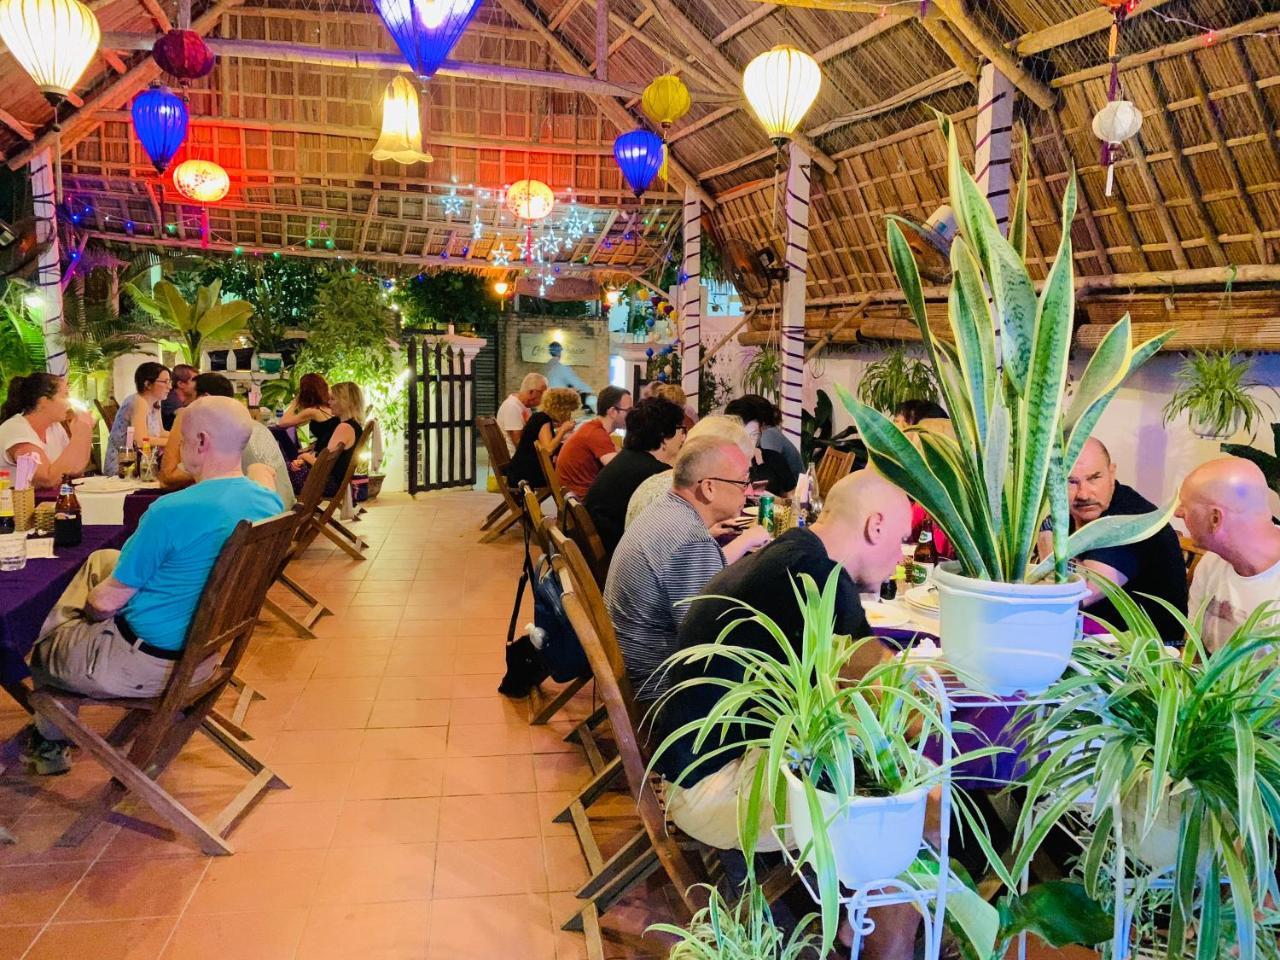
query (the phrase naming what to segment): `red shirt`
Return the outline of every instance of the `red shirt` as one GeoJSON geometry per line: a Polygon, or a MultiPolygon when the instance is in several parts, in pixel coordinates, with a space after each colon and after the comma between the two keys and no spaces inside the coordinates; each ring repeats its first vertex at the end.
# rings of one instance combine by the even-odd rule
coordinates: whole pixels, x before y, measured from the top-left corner
{"type": "Polygon", "coordinates": [[[563,445],[556,464],[562,485],[584,499],[587,491],[604,465],[600,458],[618,452],[602,421],[597,417],[578,427],[571,433],[563,445]]]}

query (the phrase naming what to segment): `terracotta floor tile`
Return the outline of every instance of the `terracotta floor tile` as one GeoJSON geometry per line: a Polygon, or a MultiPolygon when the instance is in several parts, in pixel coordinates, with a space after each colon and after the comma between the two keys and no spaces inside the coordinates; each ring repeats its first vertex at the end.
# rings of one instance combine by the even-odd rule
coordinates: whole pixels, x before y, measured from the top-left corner
{"type": "Polygon", "coordinates": [[[437,828],[440,817],[441,801],[437,798],[402,798],[381,800],[348,800],[343,804],[330,845],[335,848],[430,842],[437,838],[437,828]]]}
{"type": "Polygon", "coordinates": [[[418,645],[414,644],[414,651],[406,652],[400,647],[388,658],[385,669],[385,677],[453,677],[454,655],[451,651],[442,653],[432,652],[418,652],[418,645]]]}
{"type": "Polygon", "coordinates": [[[531,754],[530,727],[522,725],[503,724],[478,724],[450,725],[446,756],[453,757],[468,757],[506,755],[527,755],[531,754]]]}
{"type": "Polygon", "coordinates": [[[106,920],[179,915],[207,868],[204,859],[170,859],[101,861],[91,866],[80,883],[56,915],[57,921],[106,920]]]}
{"type": "Polygon", "coordinates": [[[526,700],[512,700],[497,694],[496,691],[485,698],[455,699],[452,706],[451,719],[453,723],[498,723],[513,720],[527,723],[529,714],[526,700]]]}
{"type": "Polygon", "coordinates": [[[326,853],[320,850],[247,852],[214,859],[198,887],[184,916],[270,911],[281,912],[308,906],[315,901],[315,891],[326,853]]]}
{"type": "Polygon", "coordinates": [[[336,848],[329,851],[322,869],[316,895],[318,903],[347,904],[426,899],[432,897],[437,845],[433,843],[414,843],[387,846],[336,848]]]}
{"type": "Polygon", "coordinates": [[[447,761],[439,759],[418,759],[413,760],[365,761],[355,765],[347,795],[349,800],[441,796],[447,761]]]}
{"type": "Polygon", "coordinates": [[[296,953],[296,960],[420,960],[426,955],[431,904],[428,900],[366,904],[338,904],[312,909],[296,953]]]}
{"type": "Polygon", "coordinates": [[[376,698],[382,701],[409,700],[446,700],[451,698],[452,684],[452,676],[383,676],[376,698]]]}
{"type": "Polygon", "coordinates": [[[285,719],[285,730],[314,730],[363,729],[367,724],[374,704],[372,700],[334,701],[327,698],[308,699],[304,696],[285,719]]]}
{"type": "Polygon", "coordinates": [[[295,908],[211,916],[188,914],[181,919],[163,956],[163,960],[292,960],[309,916],[307,910],[295,908]]]}
{"type": "Polygon", "coordinates": [[[20,960],[41,930],[42,926],[29,925],[25,926],[0,926],[0,960],[20,960]]]}
{"type": "Polygon", "coordinates": [[[74,960],[78,958],[91,958],[95,960],[157,960],[177,922],[173,917],[75,923],[54,923],[44,930],[26,955],[26,960],[74,960]]]}
{"type": "Polygon", "coordinates": [[[442,726],[449,722],[451,703],[446,699],[411,699],[409,700],[379,700],[374,702],[372,711],[368,719],[368,727],[373,728],[442,726]]]}
{"type": "Polygon", "coordinates": [[[511,587],[511,592],[495,598],[494,602],[480,604],[482,615],[460,618],[459,637],[483,637],[492,638],[494,642],[500,645],[505,638],[509,622],[510,611],[514,595],[514,581],[511,587]]]}
{"type": "Polygon", "coordinates": [[[503,649],[495,644],[491,650],[480,652],[466,652],[460,650],[456,658],[455,670],[457,674],[496,674],[501,675],[505,668],[505,657],[503,649]]]}
{"type": "Polygon", "coordinates": [[[343,761],[312,763],[287,763],[273,762],[273,768],[291,787],[286,790],[271,790],[265,794],[262,803],[267,804],[286,804],[340,800],[346,796],[354,767],[354,763],[343,761]]]}
{"type": "Polygon", "coordinates": [[[487,795],[502,793],[527,793],[536,789],[532,756],[497,756],[492,757],[450,758],[445,761],[443,795],[450,796],[474,794],[487,795]]]}
{"type": "Polygon", "coordinates": [[[555,939],[551,930],[548,902],[545,894],[528,894],[519,896],[494,896],[458,899],[436,899],[432,904],[427,957],[431,960],[489,960],[500,957],[504,960],[552,960],[555,956],[555,939]]]}
{"type": "Polygon", "coordinates": [[[162,824],[158,817],[147,808],[126,801],[123,809],[113,813],[111,820],[120,827],[101,854],[101,861],[131,859],[169,858],[200,859],[204,856],[197,846],[190,840],[162,824]]]}
{"type": "Polygon", "coordinates": [[[486,673],[482,674],[455,675],[452,679],[452,685],[451,696],[457,699],[467,699],[491,696],[497,693],[497,689],[502,678],[501,674],[486,673]]]}
{"type": "Polygon", "coordinates": [[[330,637],[326,643],[325,658],[345,657],[349,658],[391,655],[395,642],[392,629],[389,625],[375,624],[368,625],[358,623],[353,625],[354,631],[351,636],[330,637]]]}
{"type": "Polygon", "coordinates": [[[538,790],[577,790],[593,775],[590,767],[580,752],[575,753],[539,755],[534,766],[534,773],[538,790]]]}
{"type": "Polygon", "coordinates": [[[303,696],[329,697],[335,700],[355,701],[360,700],[371,700],[376,697],[381,680],[376,677],[354,677],[350,678],[314,678],[306,683],[303,696]]]}
{"type": "Polygon", "coordinates": [[[448,727],[387,728],[366,730],[361,752],[362,758],[368,760],[392,760],[436,758],[445,756],[448,727]]]}
{"type": "Polygon", "coordinates": [[[531,748],[534,754],[552,753],[581,753],[581,748],[577,743],[566,741],[565,736],[574,728],[575,724],[566,722],[553,722],[548,724],[528,726],[531,748]]]}
{"type": "Polygon", "coordinates": [[[589,879],[590,873],[581,848],[575,837],[547,837],[542,839],[545,869],[549,890],[558,891],[576,891],[589,879]]]}
{"type": "Polygon", "coordinates": [[[382,676],[387,666],[387,655],[375,655],[374,656],[340,657],[323,657],[316,662],[312,676],[318,678],[345,678],[378,677],[382,676]]]}
{"type": "Polygon", "coordinates": [[[548,889],[540,840],[532,837],[494,840],[441,840],[436,865],[436,897],[451,898],[539,892],[548,889]]]}
{"type": "Polygon", "coordinates": [[[537,796],[533,793],[510,793],[506,794],[456,796],[442,798],[440,805],[439,836],[441,840],[469,840],[535,837],[541,834],[537,796]]]}
{"type": "MultiPolygon", "coordinates": [[[[16,844],[0,844],[0,867],[28,863],[93,862],[114,836],[119,827],[107,822],[98,824],[88,838],[75,847],[62,847],[55,845],[63,833],[77,819],[78,810],[66,810],[48,813],[35,813],[18,817],[5,821],[11,834],[18,839],[16,844]]],[[[43,810],[50,809],[40,803],[35,809],[43,810]]]]}
{"type": "Polygon", "coordinates": [[[81,863],[23,865],[0,868],[0,924],[44,923],[53,915],[86,871],[86,865],[81,863]]]}
{"type": "Polygon", "coordinates": [[[281,850],[322,849],[329,847],[342,807],[341,800],[280,804],[261,804],[249,811],[236,826],[230,839],[237,852],[281,850]]]}
{"type": "Polygon", "coordinates": [[[317,762],[326,761],[355,761],[361,756],[366,734],[359,730],[326,730],[322,731],[282,731],[274,736],[269,749],[263,755],[273,763],[317,762]]]}

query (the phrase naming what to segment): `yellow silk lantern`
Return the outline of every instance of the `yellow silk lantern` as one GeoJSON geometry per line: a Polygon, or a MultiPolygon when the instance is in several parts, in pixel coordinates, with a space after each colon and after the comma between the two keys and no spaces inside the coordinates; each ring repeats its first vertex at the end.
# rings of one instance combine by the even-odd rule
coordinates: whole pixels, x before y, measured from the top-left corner
{"type": "Polygon", "coordinates": [[[666,74],[654,79],[643,92],[641,104],[644,113],[656,123],[660,124],[664,132],[674,123],[687,114],[691,107],[691,97],[687,87],[680,78],[672,74],[666,74]]]}
{"type": "Polygon", "coordinates": [[[229,175],[219,164],[207,160],[193,159],[184,162],[174,169],[173,176],[174,185],[183,196],[201,204],[215,203],[221,200],[227,195],[230,185],[229,175]]]}
{"type": "Polygon", "coordinates": [[[779,45],[753,59],[744,70],[743,87],[746,99],[771,140],[780,147],[791,138],[816,98],[821,86],[821,70],[813,57],[792,46],[779,45]]]}
{"type": "Polygon", "coordinates": [[[546,184],[537,180],[521,180],[511,185],[506,194],[506,207],[517,218],[528,221],[540,220],[549,215],[554,206],[554,194],[546,184]]]}
{"type": "Polygon", "coordinates": [[[0,39],[47,98],[56,103],[68,96],[98,50],[101,34],[97,18],[87,5],[77,0],[0,0],[0,39]]]}
{"type": "Polygon", "coordinates": [[[380,161],[391,160],[404,165],[419,162],[432,162],[432,156],[423,150],[420,113],[418,93],[411,82],[402,75],[397,75],[384,90],[381,134],[371,153],[372,158],[380,161]]]}

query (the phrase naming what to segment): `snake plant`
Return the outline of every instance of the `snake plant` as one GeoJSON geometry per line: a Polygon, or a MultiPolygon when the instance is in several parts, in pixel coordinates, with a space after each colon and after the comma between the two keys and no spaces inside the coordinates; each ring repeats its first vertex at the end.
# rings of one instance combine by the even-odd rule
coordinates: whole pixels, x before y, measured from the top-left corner
{"type": "Polygon", "coordinates": [[[1128,314],[1112,327],[1095,351],[1069,403],[1064,399],[1075,304],[1071,231],[1078,196],[1074,174],[1068,179],[1063,200],[1061,237],[1056,256],[1038,297],[1025,263],[1027,224],[1026,153],[1007,240],[986,198],[960,160],[954,128],[945,117],[941,121],[948,144],[949,189],[959,228],[950,253],[953,273],[948,302],[949,337],[939,336],[927,323],[923,290],[915,259],[897,222],[888,222],[888,249],[908,306],[916,320],[954,427],[955,438],[919,430],[919,447],[883,415],[838,387],[866,445],[871,463],[922,505],[954,545],[963,575],[976,579],[1009,582],[1035,581],[1055,572],[1058,581],[1067,579],[1069,558],[1086,550],[1144,540],[1167,522],[1173,508],[1135,516],[1102,517],[1068,536],[1067,474],[1108,404],[1128,375],[1155,354],[1170,332],[1134,347],[1128,314]],[[1032,551],[1045,515],[1053,516],[1054,557],[1033,568],[1032,551]]]}

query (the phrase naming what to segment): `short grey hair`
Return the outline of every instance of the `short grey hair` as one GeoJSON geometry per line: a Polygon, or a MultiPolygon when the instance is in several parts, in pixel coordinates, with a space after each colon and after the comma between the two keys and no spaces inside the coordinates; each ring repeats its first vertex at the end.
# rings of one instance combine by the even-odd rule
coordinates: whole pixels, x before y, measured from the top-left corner
{"type": "Polygon", "coordinates": [[[520,387],[520,392],[526,392],[537,389],[544,389],[548,387],[548,382],[546,378],[543,374],[536,372],[530,372],[523,377],[520,387]]]}
{"type": "Polygon", "coordinates": [[[686,443],[700,437],[715,438],[737,446],[749,460],[754,454],[755,446],[740,417],[720,414],[703,417],[687,432],[686,443]]]}
{"type": "Polygon", "coordinates": [[[682,447],[674,463],[672,489],[687,489],[704,479],[713,476],[726,450],[735,448],[735,444],[719,437],[704,436],[687,440],[682,447]]]}

